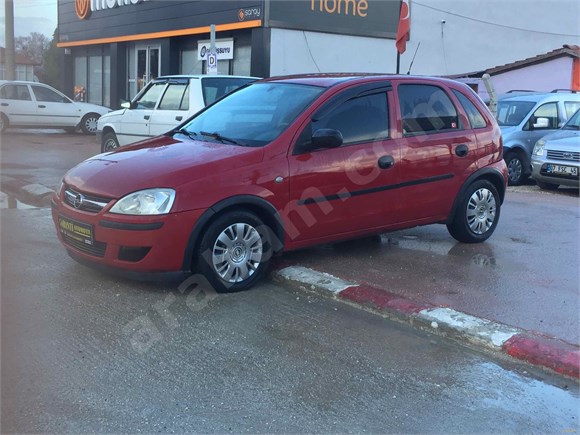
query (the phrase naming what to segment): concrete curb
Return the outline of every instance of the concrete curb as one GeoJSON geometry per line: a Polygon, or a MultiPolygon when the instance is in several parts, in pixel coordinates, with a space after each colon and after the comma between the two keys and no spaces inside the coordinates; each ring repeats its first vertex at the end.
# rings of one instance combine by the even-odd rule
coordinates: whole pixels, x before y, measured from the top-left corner
{"type": "Polygon", "coordinates": [[[320,291],[333,297],[410,324],[440,335],[470,344],[483,350],[502,354],[569,377],[580,378],[580,347],[568,343],[556,338],[534,332],[512,327],[448,308],[413,301],[379,288],[347,281],[326,273],[299,266],[283,266],[273,271],[273,276],[275,280],[300,289],[320,291]]]}
{"type": "Polygon", "coordinates": [[[24,203],[40,207],[45,207],[50,205],[50,199],[55,190],[42,184],[34,183],[4,175],[0,176],[0,183],[2,190],[6,193],[15,197],[24,203]]]}

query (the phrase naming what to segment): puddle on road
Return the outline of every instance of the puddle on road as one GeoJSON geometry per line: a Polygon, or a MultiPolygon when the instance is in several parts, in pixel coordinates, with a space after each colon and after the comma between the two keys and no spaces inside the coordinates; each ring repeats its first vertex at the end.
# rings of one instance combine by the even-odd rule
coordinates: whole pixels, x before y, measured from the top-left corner
{"type": "Polygon", "coordinates": [[[0,191],[0,209],[37,209],[41,207],[39,207],[24,203],[20,201],[13,196],[6,193],[0,191]]]}

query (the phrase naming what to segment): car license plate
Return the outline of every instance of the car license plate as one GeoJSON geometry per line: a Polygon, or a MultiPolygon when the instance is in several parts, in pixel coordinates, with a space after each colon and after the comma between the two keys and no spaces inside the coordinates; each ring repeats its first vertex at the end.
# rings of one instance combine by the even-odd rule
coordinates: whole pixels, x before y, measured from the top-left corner
{"type": "Polygon", "coordinates": [[[578,176],[578,167],[566,166],[562,165],[548,164],[546,169],[548,173],[550,173],[562,175],[567,175],[578,176]]]}
{"type": "Polygon", "coordinates": [[[89,224],[82,223],[59,215],[59,225],[61,233],[78,241],[85,244],[89,245],[93,245],[93,226],[89,224]]]}

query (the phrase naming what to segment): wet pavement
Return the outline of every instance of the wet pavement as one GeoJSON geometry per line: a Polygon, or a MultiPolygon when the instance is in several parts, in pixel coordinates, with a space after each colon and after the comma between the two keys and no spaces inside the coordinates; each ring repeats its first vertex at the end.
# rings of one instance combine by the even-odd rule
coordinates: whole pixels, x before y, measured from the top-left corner
{"type": "Polygon", "coordinates": [[[510,189],[502,210],[499,224],[493,236],[483,244],[464,244],[456,242],[448,233],[444,225],[433,225],[395,232],[378,237],[318,247],[284,255],[284,262],[310,267],[346,279],[373,285],[416,301],[449,306],[457,310],[525,329],[539,331],[575,344],[580,344],[580,205],[578,190],[546,194],[527,188],[510,189]]]}
{"type": "MultiPolygon", "coordinates": [[[[500,361],[352,307],[311,294],[289,290],[267,282],[250,291],[225,296],[178,289],[177,285],[154,285],[116,279],[77,265],[57,242],[49,210],[2,209],[0,213],[2,231],[1,320],[1,433],[242,433],[388,433],[577,433],[580,429],[580,395],[578,383],[500,361]]],[[[414,255],[442,256],[435,247],[430,251],[413,250],[414,255]]],[[[384,249],[404,251],[405,247],[379,244],[372,254],[384,249]]],[[[467,261],[461,260],[464,268],[471,269],[467,261]]]]}

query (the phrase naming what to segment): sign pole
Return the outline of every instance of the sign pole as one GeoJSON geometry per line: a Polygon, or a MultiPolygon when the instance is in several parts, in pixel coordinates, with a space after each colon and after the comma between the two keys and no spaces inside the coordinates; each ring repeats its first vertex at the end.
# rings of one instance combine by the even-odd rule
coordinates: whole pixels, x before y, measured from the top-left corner
{"type": "Polygon", "coordinates": [[[215,24],[210,24],[210,52],[207,57],[207,75],[216,75],[218,71],[217,70],[217,65],[216,42],[216,29],[215,24]]]}

